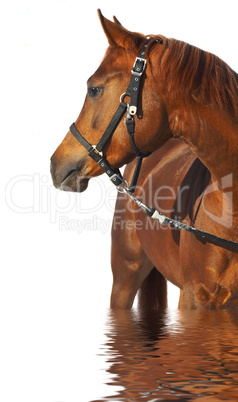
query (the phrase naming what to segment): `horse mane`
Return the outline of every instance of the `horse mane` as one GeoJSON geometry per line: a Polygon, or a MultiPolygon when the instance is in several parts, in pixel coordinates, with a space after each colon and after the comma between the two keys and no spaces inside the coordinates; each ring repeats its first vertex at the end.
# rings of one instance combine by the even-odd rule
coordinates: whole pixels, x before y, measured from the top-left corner
{"type": "Polygon", "coordinates": [[[221,108],[234,115],[238,115],[238,107],[237,103],[238,97],[238,74],[234,71],[223,61],[218,57],[210,53],[184,42],[173,39],[164,38],[159,36],[160,40],[163,44],[163,49],[160,58],[159,67],[165,78],[165,85],[166,91],[171,97],[175,96],[180,92],[184,95],[189,94],[196,101],[206,105],[207,104],[215,103],[221,108]]]}

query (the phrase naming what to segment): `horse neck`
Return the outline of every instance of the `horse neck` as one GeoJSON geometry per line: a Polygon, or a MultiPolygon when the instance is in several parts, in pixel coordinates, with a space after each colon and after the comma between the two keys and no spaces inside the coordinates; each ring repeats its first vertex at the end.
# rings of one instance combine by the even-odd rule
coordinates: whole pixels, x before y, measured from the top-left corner
{"type": "Polygon", "coordinates": [[[164,102],[167,112],[171,130],[173,137],[183,139],[210,171],[214,179],[218,181],[218,185],[222,188],[222,181],[225,176],[232,175],[233,187],[238,191],[238,143],[237,139],[238,125],[237,91],[238,87],[237,74],[231,70],[229,66],[216,56],[180,41],[166,39],[164,45],[156,46],[151,56],[152,66],[158,87],[158,98],[164,102]]]}
{"type": "Polygon", "coordinates": [[[215,106],[203,106],[198,104],[187,105],[182,100],[172,111],[169,116],[170,125],[174,137],[179,138],[186,142],[192,150],[209,170],[212,174],[213,180],[217,182],[218,186],[221,190],[226,187],[227,179],[232,185],[233,191],[238,192],[238,149],[237,132],[238,128],[237,123],[232,117],[215,106]]]}

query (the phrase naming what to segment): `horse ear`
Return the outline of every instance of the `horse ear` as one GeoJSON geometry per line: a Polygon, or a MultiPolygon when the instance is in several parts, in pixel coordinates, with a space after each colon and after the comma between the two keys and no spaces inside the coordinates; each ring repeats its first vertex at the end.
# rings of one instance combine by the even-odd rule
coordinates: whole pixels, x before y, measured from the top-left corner
{"type": "Polygon", "coordinates": [[[124,40],[129,31],[124,28],[116,18],[115,16],[114,19],[115,23],[105,18],[102,14],[100,9],[98,9],[98,15],[101,22],[102,27],[108,40],[109,44],[110,45],[114,46],[118,46],[119,44],[123,43],[124,40]]]}
{"type": "Polygon", "coordinates": [[[121,26],[122,26],[122,25],[116,17],[117,16],[113,16],[113,19],[115,23],[121,26]]]}

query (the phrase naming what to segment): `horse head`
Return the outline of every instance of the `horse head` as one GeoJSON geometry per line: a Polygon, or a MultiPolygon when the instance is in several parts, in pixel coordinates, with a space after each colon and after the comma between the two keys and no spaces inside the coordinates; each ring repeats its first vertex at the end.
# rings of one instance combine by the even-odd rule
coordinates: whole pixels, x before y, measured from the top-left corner
{"type": "MultiPolygon", "coordinates": [[[[135,59],[138,55],[141,48],[148,38],[141,34],[131,32],[124,28],[114,16],[114,22],[107,19],[98,11],[101,24],[108,40],[109,46],[99,67],[93,75],[87,81],[87,95],[82,109],[75,123],[75,127],[90,144],[97,144],[103,135],[115,112],[121,99],[128,96],[123,96],[130,82],[131,72],[135,59]]],[[[135,143],[140,152],[148,153],[159,147],[169,138],[170,134],[166,112],[161,96],[156,91],[155,80],[153,72],[156,71],[156,63],[157,57],[149,57],[147,50],[147,62],[146,69],[141,80],[141,84],[138,99],[138,111],[135,117],[135,143]]],[[[54,184],[58,188],[69,191],[81,192],[86,189],[90,178],[102,174],[103,170],[94,160],[89,157],[88,152],[77,140],[70,130],[51,158],[51,172],[54,184]]],[[[122,118],[113,134],[107,142],[103,150],[103,156],[114,170],[135,159],[135,154],[131,145],[126,126],[122,118]]],[[[150,55],[152,55],[155,41],[151,40],[150,55]]]]}

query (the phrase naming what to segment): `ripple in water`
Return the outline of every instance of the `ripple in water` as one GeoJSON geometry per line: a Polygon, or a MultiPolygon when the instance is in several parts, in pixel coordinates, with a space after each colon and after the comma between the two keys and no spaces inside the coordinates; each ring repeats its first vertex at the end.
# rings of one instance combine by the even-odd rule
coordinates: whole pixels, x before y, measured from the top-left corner
{"type": "Polygon", "coordinates": [[[109,312],[106,325],[106,340],[100,351],[108,365],[108,373],[109,379],[108,388],[112,393],[90,402],[118,401],[133,402],[144,401],[148,402],[197,400],[208,401],[238,401],[238,312],[216,311],[167,311],[159,313],[155,312],[144,314],[137,310],[127,311],[109,312]],[[117,390],[116,396],[113,389],[117,390]]]}

